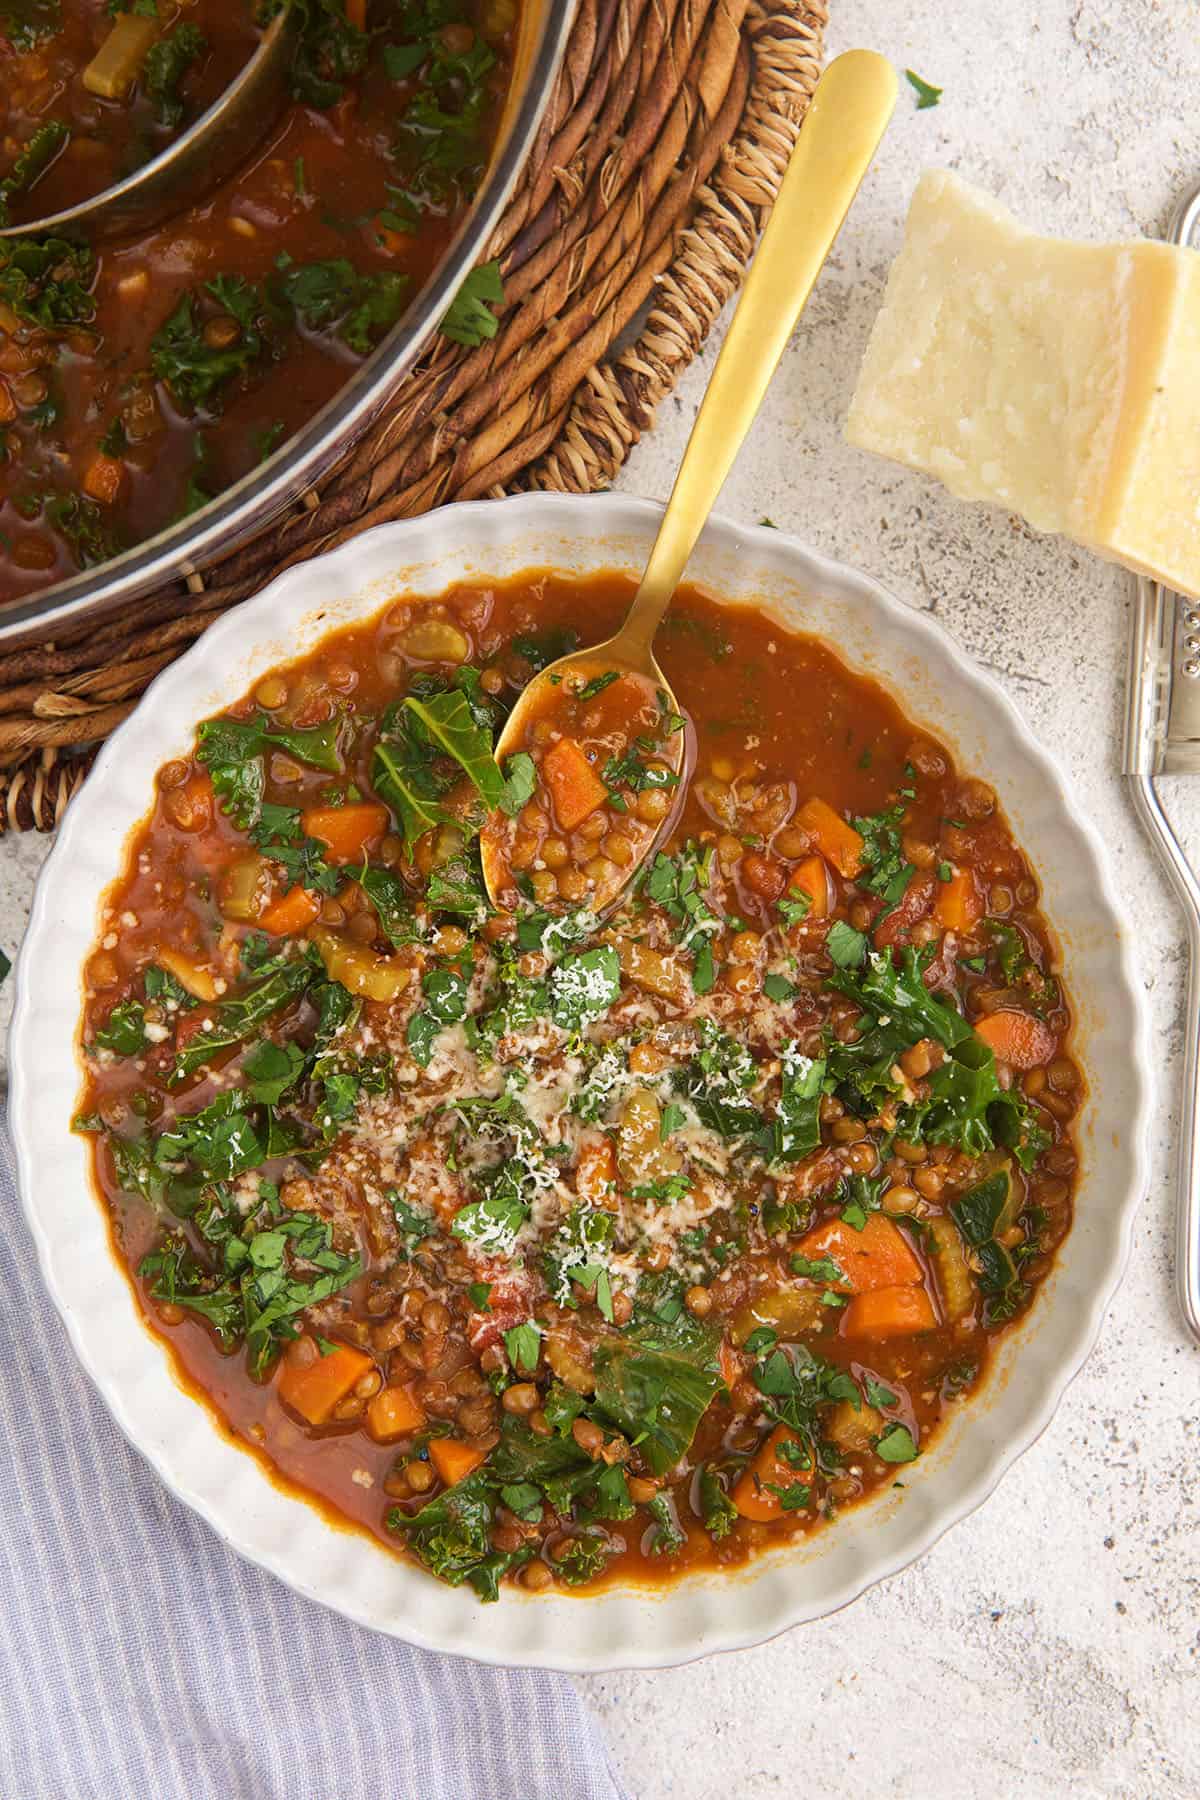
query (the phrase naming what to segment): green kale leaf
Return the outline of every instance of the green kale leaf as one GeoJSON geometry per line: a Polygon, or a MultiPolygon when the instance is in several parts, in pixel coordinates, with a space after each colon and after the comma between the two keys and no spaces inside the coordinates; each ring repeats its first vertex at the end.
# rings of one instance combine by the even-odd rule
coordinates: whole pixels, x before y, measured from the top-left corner
{"type": "Polygon", "coordinates": [[[165,34],[150,46],[143,65],[141,82],[147,97],[154,102],[158,124],[174,130],[183,121],[185,107],[179,89],[190,66],[206,54],[209,44],[195,23],[185,22],[165,34]]]}

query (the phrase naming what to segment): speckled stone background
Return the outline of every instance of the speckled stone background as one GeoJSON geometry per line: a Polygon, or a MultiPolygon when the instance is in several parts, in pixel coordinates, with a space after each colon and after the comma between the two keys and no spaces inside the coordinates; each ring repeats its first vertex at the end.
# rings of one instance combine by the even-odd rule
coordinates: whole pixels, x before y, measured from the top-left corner
{"type": "MultiPolygon", "coordinates": [[[[1174,1312],[1170,1251],[1183,955],[1180,919],[1126,804],[1117,771],[1128,586],[1123,574],[842,445],[840,424],[917,173],[929,163],[959,169],[1044,230],[1094,237],[1161,233],[1177,191],[1200,171],[1200,11],[1195,0],[959,0],[955,3],[833,0],[830,51],[870,44],[945,89],[939,107],[918,113],[909,90],[721,503],[726,514],[753,521],[765,514],[823,551],[862,566],[915,606],[934,611],[970,653],[1001,678],[1033,730],[1066,767],[1080,803],[1104,835],[1136,926],[1160,1089],[1151,1187],[1138,1221],[1131,1267],[1092,1357],[1045,1434],[986,1504],[915,1566],[831,1620],[794,1631],[767,1647],[661,1674],[600,1676],[580,1683],[603,1719],[637,1800],[759,1800],[815,1794],[919,1797],[1200,1796],[1197,1667],[1200,1655],[1200,1357],[1174,1312]]],[[[623,488],[664,498],[712,355],[692,372],[624,473],[623,488]]],[[[17,948],[44,843],[14,838],[0,845],[0,943],[17,948]]],[[[1200,839],[1200,781],[1189,809],[1200,839]]]]}

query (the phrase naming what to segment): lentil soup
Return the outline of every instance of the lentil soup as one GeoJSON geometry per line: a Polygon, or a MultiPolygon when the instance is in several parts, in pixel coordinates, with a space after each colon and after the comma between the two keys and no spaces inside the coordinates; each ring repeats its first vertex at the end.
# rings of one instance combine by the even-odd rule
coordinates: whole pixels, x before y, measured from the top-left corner
{"type": "Polygon", "coordinates": [[[490,751],[509,705],[540,666],[616,627],[635,583],[537,572],[392,605],[262,679],[242,703],[199,727],[192,754],[164,767],[87,963],[82,1039],[88,1074],[80,1112],[119,1260],[184,1381],[280,1480],[441,1578],[492,1599],[506,1580],[536,1592],[740,1564],[898,1479],[910,1486],[943,1416],[980,1386],[992,1344],[1030,1304],[1070,1223],[1077,1160],[1070,1132],[1084,1084],[1070,1051],[1071,1016],[1036,881],[990,789],[821,642],[685,587],[663,627],[663,666],[686,718],[614,681],[571,700],[500,769],[490,751]],[[515,843],[510,911],[491,911],[479,876],[480,829],[515,843]],[[588,904],[633,857],[644,828],[663,832],[634,886],[605,914],[588,904]]]}

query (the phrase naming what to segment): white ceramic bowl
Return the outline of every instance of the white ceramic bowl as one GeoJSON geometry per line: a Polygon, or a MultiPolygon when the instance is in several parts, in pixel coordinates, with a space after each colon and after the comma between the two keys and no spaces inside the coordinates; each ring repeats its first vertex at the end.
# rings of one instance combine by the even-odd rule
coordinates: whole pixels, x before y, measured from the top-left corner
{"type": "Polygon", "coordinates": [[[372,613],[399,590],[435,595],[461,577],[503,576],[538,565],[582,572],[643,564],[659,509],[621,496],[530,496],[458,507],[368,533],[328,556],[298,567],[218,623],[155,682],[135,714],[110,740],[69,813],[41,877],[18,967],[10,1107],[22,1192],[45,1278],[80,1357],[121,1427],[170,1487],[237,1550],[301,1591],[363,1624],[431,1648],[494,1662],[586,1670],[667,1665],[758,1641],[845,1604],[876,1579],[899,1570],[984,1499],[1011,1461],[1036,1438],[1089,1350],[1125,1261],[1133,1212],[1144,1187],[1148,1098],[1144,1022],[1129,957],[1130,926],[1119,914],[1099,843],[1071,805],[1060,772],[1032,742],[1008,699],[925,615],[906,608],[869,579],[810,554],[783,532],[712,522],[693,558],[689,574],[734,605],[751,601],[827,638],[851,665],[890,684],[911,716],[954,747],[963,767],[990,779],[1044,883],[1044,906],[1062,941],[1067,984],[1078,1008],[1078,1051],[1090,1088],[1079,1122],[1083,1176],[1074,1228],[1025,1323],[1004,1338],[986,1392],[959,1411],[898,1492],[859,1507],[805,1544],[764,1557],[740,1575],[698,1578],[659,1592],[623,1588],[591,1598],[505,1596],[485,1609],[468,1589],[451,1590],[354,1532],[331,1528],[316,1511],[272,1484],[256,1461],[216,1433],[209,1412],[174,1382],[163,1346],[145,1330],[109,1250],[105,1221],[89,1180],[87,1143],[69,1130],[81,1080],[77,1044],[82,963],[93,940],[101,896],[120,871],[125,840],[149,807],[155,769],[188,749],[196,722],[238,698],[261,672],[309,648],[331,627],[372,613]]]}

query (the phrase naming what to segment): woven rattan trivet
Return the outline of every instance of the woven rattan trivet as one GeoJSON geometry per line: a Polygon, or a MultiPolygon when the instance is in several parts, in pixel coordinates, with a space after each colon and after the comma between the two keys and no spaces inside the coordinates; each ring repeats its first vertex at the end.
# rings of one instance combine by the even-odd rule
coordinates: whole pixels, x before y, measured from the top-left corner
{"type": "Polygon", "coordinates": [[[136,616],[76,629],[0,657],[0,830],[51,829],[86,773],[95,745],[127,715],[150,680],[227,608],[250,595],[286,565],[331,547],[362,529],[451,502],[534,488],[583,492],[607,486],[740,282],[818,75],[826,0],[581,0],[558,86],[520,185],[487,254],[501,258],[505,295],[500,333],[477,350],[439,340],[403,386],[389,417],[301,509],[189,587],[179,582],[136,604],[136,616]],[[613,348],[650,301],[648,313],[626,348],[613,348]]]}

